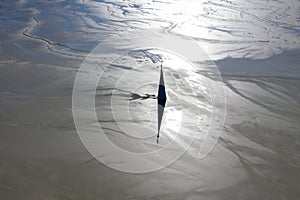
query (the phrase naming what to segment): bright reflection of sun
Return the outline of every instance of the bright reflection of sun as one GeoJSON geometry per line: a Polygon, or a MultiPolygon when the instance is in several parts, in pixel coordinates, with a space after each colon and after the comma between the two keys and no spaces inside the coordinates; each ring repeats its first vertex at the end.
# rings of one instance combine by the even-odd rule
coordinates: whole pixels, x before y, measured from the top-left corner
{"type": "MultiPolygon", "coordinates": [[[[164,123],[166,124],[164,128],[165,128],[166,133],[169,133],[170,129],[173,132],[179,132],[181,126],[182,118],[182,110],[177,110],[173,107],[166,109],[164,116],[165,114],[165,121],[164,123]]],[[[168,136],[172,139],[173,139],[177,136],[173,134],[171,134],[168,136]]]]}

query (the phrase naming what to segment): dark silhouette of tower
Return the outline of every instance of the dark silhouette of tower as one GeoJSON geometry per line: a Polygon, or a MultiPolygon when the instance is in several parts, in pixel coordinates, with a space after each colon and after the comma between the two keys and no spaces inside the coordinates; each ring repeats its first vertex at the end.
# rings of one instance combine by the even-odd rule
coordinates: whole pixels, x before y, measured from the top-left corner
{"type": "Polygon", "coordinates": [[[164,79],[162,65],[161,63],[160,78],[160,80],[158,90],[157,101],[158,105],[157,103],[158,121],[158,127],[157,140],[157,144],[159,141],[159,136],[161,123],[163,115],[166,102],[167,98],[166,99],[166,94],[164,82],[164,79]]]}

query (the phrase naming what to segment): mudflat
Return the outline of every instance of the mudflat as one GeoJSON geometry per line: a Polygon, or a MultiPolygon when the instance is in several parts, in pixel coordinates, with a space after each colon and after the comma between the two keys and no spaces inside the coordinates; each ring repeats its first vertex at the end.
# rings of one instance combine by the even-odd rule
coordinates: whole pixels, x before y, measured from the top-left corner
{"type": "MultiPolygon", "coordinates": [[[[134,2],[120,1],[39,1],[25,0],[15,1],[1,0],[0,5],[0,162],[0,199],[208,199],[297,199],[300,195],[300,134],[300,74],[299,13],[298,1],[263,3],[244,1],[189,2],[173,1],[134,2]],[[72,109],[72,93],[75,76],[88,53],[97,45],[112,35],[117,34],[129,29],[143,29],[155,27],[172,36],[189,36],[199,43],[219,69],[226,90],[226,118],[221,135],[216,146],[205,158],[199,159],[194,153],[199,147],[196,141],[188,151],[174,163],[159,171],[143,174],[132,174],[116,171],[102,164],[89,153],[79,139],[73,120],[72,109]]],[[[100,120],[107,118],[100,113],[105,109],[106,95],[98,95],[96,104],[100,120]]],[[[216,81],[209,71],[198,71],[199,75],[212,82],[216,81]]],[[[113,131],[115,142],[129,149],[133,145],[121,143],[117,131],[113,131]]],[[[114,65],[114,71],[126,70],[127,64],[114,65]]],[[[182,89],[189,95],[188,87],[182,89]]],[[[137,110],[138,115],[144,110],[137,110]]],[[[154,71],[146,71],[150,74],[154,71]]]]}

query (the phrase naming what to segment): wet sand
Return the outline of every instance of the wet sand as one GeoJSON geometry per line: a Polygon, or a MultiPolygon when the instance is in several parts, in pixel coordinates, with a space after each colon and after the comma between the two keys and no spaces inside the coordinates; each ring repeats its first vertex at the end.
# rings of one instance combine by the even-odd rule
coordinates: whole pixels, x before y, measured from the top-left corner
{"type": "MultiPolygon", "coordinates": [[[[289,21],[285,23],[289,31],[276,32],[272,30],[265,38],[255,38],[246,44],[237,41],[237,37],[223,42],[224,37],[213,38],[209,35],[198,39],[205,47],[219,68],[226,86],[227,98],[227,115],[223,133],[213,151],[204,159],[199,160],[187,153],[173,164],[157,172],[137,175],[124,173],[113,170],[100,163],[89,154],[80,141],[74,125],[72,113],[72,92],[75,76],[85,56],[98,43],[112,34],[133,27],[138,27],[142,24],[147,27],[158,26],[172,34],[184,34],[175,29],[181,26],[165,19],[174,13],[163,13],[161,17],[154,17],[151,8],[148,16],[146,10],[139,10],[138,2],[122,8],[122,3],[87,1],[75,1],[71,3],[63,1],[15,1],[0,1],[0,71],[0,196],[4,199],[211,199],[293,199],[299,198],[300,158],[299,114],[300,100],[299,41],[298,32],[299,22],[289,21]],[[270,38],[267,47],[263,53],[256,50],[266,46],[266,38],[270,38]],[[221,45],[225,49],[215,48],[221,45]]],[[[211,5],[212,8],[233,9],[234,5],[224,2],[219,5],[211,5]]],[[[260,19],[252,15],[250,24],[256,24],[260,19]]],[[[201,75],[214,80],[210,73],[203,71],[201,75]]],[[[278,17],[277,26],[284,24],[279,18],[285,16],[281,13],[278,17]]],[[[272,20],[263,15],[261,19],[272,20]]]]}

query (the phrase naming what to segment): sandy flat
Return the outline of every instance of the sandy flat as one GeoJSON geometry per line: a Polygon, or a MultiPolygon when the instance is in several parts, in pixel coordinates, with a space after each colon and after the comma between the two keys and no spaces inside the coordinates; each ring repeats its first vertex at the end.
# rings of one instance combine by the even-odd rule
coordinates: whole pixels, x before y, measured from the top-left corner
{"type": "MultiPolygon", "coordinates": [[[[0,199],[208,199],[295,199],[299,198],[300,159],[299,155],[300,149],[299,123],[300,119],[299,23],[297,9],[299,1],[265,3],[238,1],[223,1],[199,3],[195,2],[186,5],[177,1],[148,2],[90,1],[27,1],[0,1],[0,159],[0,199]],[[222,76],[227,96],[227,112],[222,134],[212,152],[203,159],[199,159],[192,153],[187,153],[170,166],[156,172],[137,175],[119,172],[104,165],[90,155],[81,142],[75,127],[72,114],[72,93],[75,76],[86,55],[99,43],[114,33],[120,33],[124,30],[155,27],[173,36],[190,36],[202,46],[216,64],[222,76]]],[[[105,113],[107,96],[99,90],[96,97],[99,119],[111,117],[100,113],[105,113]]],[[[138,150],[131,144],[137,144],[125,136],[117,136],[116,144],[132,150],[138,150]],[[131,143],[124,143],[120,138],[131,143]]],[[[203,70],[198,72],[199,76],[213,83],[217,79],[208,71],[203,70]]],[[[113,75],[126,71],[123,65],[115,65],[113,75]]],[[[144,151],[155,147],[148,145],[138,145],[139,150],[144,151]]],[[[197,151],[199,143],[195,142],[191,147],[191,152],[197,151]]],[[[182,94],[190,92],[187,87],[180,90],[182,94]]],[[[122,97],[131,97],[126,93],[118,93],[122,97]]],[[[154,68],[146,72],[157,73],[154,68]]],[[[145,112],[138,109],[136,117],[140,112],[145,112]]]]}

